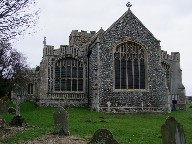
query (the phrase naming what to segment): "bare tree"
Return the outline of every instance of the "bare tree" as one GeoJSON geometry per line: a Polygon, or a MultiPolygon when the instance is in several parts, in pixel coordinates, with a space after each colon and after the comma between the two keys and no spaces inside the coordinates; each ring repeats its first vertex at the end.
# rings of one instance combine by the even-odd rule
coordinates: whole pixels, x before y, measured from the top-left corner
{"type": "Polygon", "coordinates": [[[5,41],[1,42],[0,43],[0,97],[4,96],[9,94],[11,90],[14,90],[16,86],[22,87],[25,86],[29,78],[28,76],[29,76],[28,70],[29,68],[26,61],[26,57],[21,53],[18,52],[11,47],[10,43],[6,43],[5,41]]]}
{"type": "Polygon", "coordinates": [[[36,1],[38,0],[0,0],[0,97],[7,95],[7,94],[17,86],[24,86],[26,83],[28,79],[28,66],[26,61],[26,57],[21,53],[20,54],[17,50],[13,49],[11,43],[13,39],[17,39],[17,35],[18,36],[25,33],[24,32],[29,28],[31,28],[35,26],[38,19],[38,16],[39,10],[35,9],[36,1]]]}
{"type": "Polygon", "coordinates": [[[37,23],[39,10],[35,8],[36,2],[38,0],[0,0],[0,36],[1,40],[10,40],[14,38],[15,38],[15,36],[23,34],[24,31],[30,27],[32,28],[37,23]]]}

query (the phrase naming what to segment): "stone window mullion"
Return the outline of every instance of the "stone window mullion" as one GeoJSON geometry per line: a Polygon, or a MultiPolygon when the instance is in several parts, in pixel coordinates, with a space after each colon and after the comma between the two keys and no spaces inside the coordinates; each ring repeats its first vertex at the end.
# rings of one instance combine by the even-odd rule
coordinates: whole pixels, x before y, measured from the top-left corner
{"type": "Polygon", "coordinates": [[[140,53],[139,55],[140,47],[138,50],[138,64],[139,76],[139,90],[140,88],[141,83],[140,78],[140,53]]]}
{"type": "Polygon", "coordinates": [[[126,58],[125,56],[126,64],[126,89],[128,89],[128,69],[127,65],[128,57],[127,48],[128,50],[127,44],[126,42],[125,46],[125,50],[126,58]]]}
{"type": "Polygon", "coordinates": [[[131,45],[132,51],[131,57],[132,65],[132,80],[133,78],[132,83],[132,87],[134,90],[134,59],[133,54],[134,52],[133,45],[131,45]]]}

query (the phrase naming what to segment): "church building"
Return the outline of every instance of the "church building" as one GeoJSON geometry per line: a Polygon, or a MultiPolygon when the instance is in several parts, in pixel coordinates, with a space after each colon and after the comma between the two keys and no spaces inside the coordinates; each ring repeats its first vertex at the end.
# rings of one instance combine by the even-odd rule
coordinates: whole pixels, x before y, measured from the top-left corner
{"type": "Polygon", "coordinates": [[[185,107],[185,88],[182,83],[182,71],[180,67],[180,52],[173,52],[169,54],[161,49],[160,40],[156,39],[154,36],[133,13],[130,8],[132,4],[128,3],[128,10],[115,22],[106,30],[101,29],[97,32],[93,31],[90,32],[84,31],[73,30],[69,37],[69,45],[62,45],[58,48],[47,44],[45,37],[44,39],[43,56],[39,67],[34,70],[34,77],[28,86],[27,95],[29,97],[33,97],[38,100],[40,106],[54,106],[63,105],[79,107],[82,106],[87,106],[94,110],[103,112],[107,111],[116,112],[138,112],[142,111],[159,112],[166,112],[172,104],[172,100],[177,100],[177,108],[184,109],[185,107]]]}

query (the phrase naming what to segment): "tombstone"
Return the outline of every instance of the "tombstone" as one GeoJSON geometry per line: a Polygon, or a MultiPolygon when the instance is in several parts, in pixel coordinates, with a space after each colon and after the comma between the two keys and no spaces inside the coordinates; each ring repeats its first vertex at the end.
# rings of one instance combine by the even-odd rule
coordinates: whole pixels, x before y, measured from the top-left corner
{"type": "Polygon", "coordinates": [[[7,113],[8,111],[8,105],[6,101],[2,101],[2,103],[0,103],[0,114],[7,113]]]}
{"type": "Polygon", "coordinates": [[[163,144],[184,144],[186,143],[185,138],[183,126],[178,123],[175,119],[174,117],[170,116],[166,119],[165,124],[164,123],[161,127],[162,140],[163,144]]]}
{"type": "Polygon", "coordinates": [[[111,103],[109,100],[107,103],[108,109],[107,110],[109,114],[111,111],[111,107],[110,109],[111,103]]]}
{"type": "Polygon", "coordinates": [[[0,128],[4,128],[6,125],[5,120],[2,118],[0,118],[0,128]]]}
{"type": "Polygon", "coordinates": [[[112,134],[109,130],[105,129],[100,129],[96,131],[88,144],[118,144],[118,142],[114,139],[112,134]]]}
{"type": "Polygon", "coordinates": [[[68,128],[68,116],[67,111],[64,111],[66,110],[62,107],[58,107],[54,113],[53,115],[54,119],[54,134],[65,135],[69,136],[68,135],[70,134],[68,128]]]}

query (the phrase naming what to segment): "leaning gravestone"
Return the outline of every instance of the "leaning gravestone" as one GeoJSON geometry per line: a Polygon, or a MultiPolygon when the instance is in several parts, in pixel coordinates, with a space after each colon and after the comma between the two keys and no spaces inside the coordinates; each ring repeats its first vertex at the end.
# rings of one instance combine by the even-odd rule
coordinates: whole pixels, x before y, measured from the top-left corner
{"type": "Polygon", "coordinates": [[[53,118],[54,116],[54,134],[65,135],[69,135],[68,124],[68,116],[67,111],[64,111],[66,110],[62,107],[58,107],[54,113],[53,118]]]}
{"type": "Polygon", "coordinates": [[[118,144],[118,142],[114,139],[112,134],[109,130],[105,129],[100,129],[98,130],[97,130],[91,139],[91,141],[87,144],[118,144]]]}
{"type": "Polygon", "coordinates": [[[184,144],[186,143],[185,138],[183,126],[178,123],[175,119],[174,117],[170,116],[166,119],[165,124],[164,123],[161,127],[162,140],[163,144],[184,144]]]}

